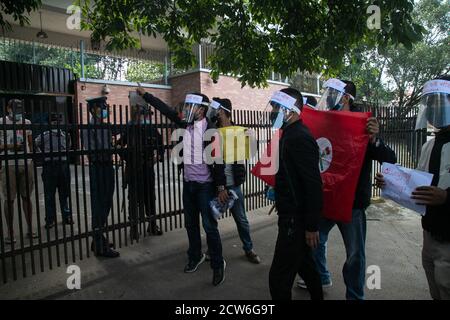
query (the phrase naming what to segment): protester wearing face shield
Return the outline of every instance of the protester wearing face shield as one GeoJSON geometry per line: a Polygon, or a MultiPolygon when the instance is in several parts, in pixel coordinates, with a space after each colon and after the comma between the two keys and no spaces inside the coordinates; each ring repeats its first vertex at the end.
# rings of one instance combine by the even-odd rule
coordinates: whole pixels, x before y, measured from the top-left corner
{"type": "MultiPolygon", "coordinates": [[[[423,186],[416,189],[412,194],[412,198],[416,200],[416,203],[426,205],[426,214],[422,218],[423,236],[422,261],[428,282],[431,297],[436,300],[450,300],[450,76],[446,75],[427,82],[424,86],[420,109],[416,125],[416,130],[430,128],[435,131],[435,137],[423,145],[417,169],[433,174],[432,186],[423,186]]],[[[383,188],[385,184],[382,174],[378,173],[376,177],[377,186],[383,188]]]]}
{"type": "Polygon", "coordinates": [[[319,300],[323,299],[321,281],[312,256],[312,249],[318,245],[319,239],[318,225],[322,207],[322,182],[318,165],[319,161],[319,147],[309,131],[299,119],[303,104],[303,98],[300,92],[292,88],[287,88],[275,93],[270,100],[271,123],[274,130],[282,128],[283,133],[279,143],[279,167],[275,177],[275,204],[278,214],[278,236],[273,260],[269,275],[269,283],[272,300],[287,300],[291,299],[292,286],[297,273],[301,273],[307,284],[312,299],[319,300]]]}
{"type": "Polygon", "coordinates": [[[154,165],[164,157],[164,149],[162,136],[151,122],[151,111],[147,105],[142,105],[138,104],[132,108],[132,119],[127,125],[127,129],[121,133],[121,137],[117,144],[127,148],[123,159],[126,163],[125,176],[125,186],[129,186],[128,194],[130,229],[130,237],[134,240],[139,240],[139,223],[145,221],[147,217],[152,219],[146,230],[148,234],[160,236],[164,234],[154,218],[156,214],[156,202],[154,165]]]}
{"type": "Polygon", "coordinates": [[[49,123],[51,127],[47,130],[41,133],[35,140],[36,149],[39,152],[45,153],[42,172],[42,179],[44,188],[45,210],[45,228],[49,229],[54,227],[56,222],[56,201],[55,199],[56,191],[58,188],[59,201],[63,225],[69,225],[73,224],[72,215],[69,206],[70,180],[70,171],[69,164],[67,160],[66,153],[70,148],[70,136],[59,127],[63,125],[63,119],[62,114],[52,113],[49,117],[49,123]]]}
{"type": "MultiPolygon", "coordinates": [[[[242,192],[241,185],[245,182],[246,174],[245,164],[242,164],[237,162],[225,163],[226,188],[235,192],[238,197],[233,206],[230,210],[237,227],[238,233],[242,243],[246,258],[252,263],[259,264],[261,261],[258,255],[253,251],[253,242],[250,233],[250,227],[245,210],[245,205],[244,196],[242,192]]],[[[213,98],[208,111],[207,116],[211,121],[216,122],[219,128],[230,128],[234,125],[232,121],[232,104],[229,99],[213,98]]]]}
{"type": "Polygon", "coordinates": [[[2,167],[0,174],[1,187],[4,201],[4,211],[6,223],[8,231],[5,241],[6,244],[11,244],[16,242],[14,228],[13,229],[14,204],[17,194],[20,195],[26,221],[28,227],[27,234],[27,238],[37,238],[37,234],[32,231],[32,211],[31,194],[34,189],[34,184],[33,163],[29,159],[25,159],[25,154],[31,154],[33,145],[32,138],[32,133],[30,129],[25,129],[23,125],[31,125],[30,121],[24,118],[24,110],[22,100],[13,99],[8,102],[6,109],[7,114],[0,120],[1,125],[16,125],[11,129],[3,129],[0,133],[0,152],[4,155],[17,155],[19,159],[15,160],[11,159],[2,163],[2,167]]]}
{"type": "Polygon", "coordinates": [[[209,99],[205,95],[197,93],[187,94],[182,112],[182,120],[179,116],[178,112],[168,106],[163,102],[140,87],[137,91],[139,95],[143,96],[144,100],[172,121],[179,127],[186,129],[183,138],[183,166],[184,170],[183,197],[185,224],[189,241],[188,262],[184,269],[185,273],[191,273],[196,271],[201,263],[205,262],[205,255],[202,251],[201,244],[199,216],[201,216],[207,240],[209,253],[211,258],[210,264],[213,271],[213,278],[212,282],[215,287],[225,280],[225,262],[223,258],[221,240],[217,222],[214,218],[209,203],[216,195],[222,203],[228,201],[228,194],[226,187],[225,166],[220,163],[207,164],[204,157],[204,150],[213,142],[204,140],[206,130],[215,128],[214,124],[206,118],[206,114],[209,104],[209,99]]]}
{"type": "MultiPolygon", "coordinates": [[[[379,125],[376,118],[372,117],[367,120],[366,128],[370,138],[362,168],[360,173],[353,204],[352,219],[350,223],[343,223],[324,218],[322,217],[319,225],[320,235],[320,242],[318,247],[314,252],[314,257],[321,277],[323,288],[330,287],[332,283],[331,276],[326,263],[326,252],[328,235],[332,228],[337,225],[344,241],[347,257],[343,270],[343,276],[346,287],[346,298],[350,300],[364,300],[364,294],[366,267],[365,256],[366,226],[366,219],[365,210],[370,204],[372,183],[371,178],[372,164],[373,160],[380,162],[396,163],[396,156],[393,150],[386,145],[377,135],[379,131],[379,125]]],[[[356,87],[353,82],[336,79],[330,79],[324,85],[325,91],[316,107],[320,110],[338,112],[342,111],[361,112],[360,108],[354,105],[354,101],[356,94],[356,87]]],[[[307,284],[300,280],[298,284],[301,288],[306,288],[307,284]]]]}
{"type": "Polygon", "coordinates": [[[107,97],[100,97],[87,100],[89,111],[91,115],[89,122],[89,128],[82,130],[83,137],[82,141],[84,149],[88,151],[91,201],[92,226],[93,230],[93,241],[91,245],[91,249],[96,255],[111,258],[119,257],[119,252],[115,251],[104,235],[105,229],[110,211],[112,207],[115,184],[112,154],[112,136],[120,133],[112,129],[109,119],[109,107],[106,102],[107,97]]]}

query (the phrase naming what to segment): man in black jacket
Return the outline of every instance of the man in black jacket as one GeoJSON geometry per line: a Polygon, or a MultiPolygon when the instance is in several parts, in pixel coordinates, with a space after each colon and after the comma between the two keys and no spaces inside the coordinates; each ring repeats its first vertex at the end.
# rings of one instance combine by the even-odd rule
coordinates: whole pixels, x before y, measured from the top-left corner
{"type": "Polygon", "coordinates": [[[180,119],[177,112],[163,102],[140,87],[137,91],[144,99],[148,103],[154,107],[179,127],[186,130],[183,136],[184,169],[183,200],[185,223],[189,240],[188,263],[183,270],[187,273],[195,272],[200,264],[205,261],[205,255],[201,250],[201,243],[199,217],[201,213],[203,227],[206,233],[209,252],[211,259],[210,265],[213,270],[213,285],[217,286],[225,280],[225,261],[222,255],[222,245],[217,222],[213,217],[210,206],[210,202],[216,194],[222,202],[228,201],[228,194],[226,188],[226,179],[223,164],[215,163],[207,164],[202,153],[210,143],[204,141],[206,132],[215,126],[205,117],[209,106],[209,99],[205,95],[199,94],[186,95],[185,120],[180,119]]]}
{"type": "MultiPolygon", "coordinates": [[[[396,156],[393,150],[383,143],[382,139],[376,138],[379,131],[379,125],[377,119],[373,117],[368,119],[367,124],[367,131],[370,135],[370,139],[361,171],[355,195],[352,214],[352,221],[349,223],[344,223],[333,221],[322,217],[320,223],[320,243],[317,249],[314,253],[316,263],[321,276],[322,285],[329,288],[332,284],[331,277],[326,264],[326,246],[329,232],[337,224],[343,238],[347,254],[347,258],[343,268],[343,275],[346,286],[346,298],[350,300],[360,300],[364,299],[365,276],[365,251],[366,229],[366,219],[365,210],[370,204],[372,182],[371,181],[372,161],[396,163],[396,156]]],[[[343,81],[336,79],[330,79],[339,85],[335,88],[341,88],[342,92],[334,88],[328,88],[318,105],[320,110],[322,102],[326,102],[327,109],[331,110],[340,111],[362,112],[363,111],[354,106],[353,102],[356,95],[356,88],[353,82],[349,81],[343,81]],[[330,95],[326,96],[329,89],[330,95]]],[[[308,285],[300,280],[299,286],[304,288],[308,285]]]]}
{"type": "MultiPolygon", "coordinates": [[[[262,261],[260,259],[253,249],[253,244],[250,233],[250,226],[246,214],[244,196],[242,192],[241,185],[245,182],[246,174],[245,164],[239,163],[238,161],[233,163],[226,163],[225,166],[226,186],[228,190],[233,190],[238,197],[233,206],[230,210],[235,221],[239,236],[243,244],[243,249],[247,258],[251,263],[258,264],[262,261]]],[[[232,115],[232,102],[228,99],[213,98],[213,101],[210,108],[209,116],[211,121],[217,121],[218,127],[222,128],[226,128],[234,125],[231,119],[232,115]]],[[[235,160],[239,155],[234,155],[235,160]]]]}
{"type": "Polygon", "coordinates": [[[271,295],[274,300],[290,300],[292,287],[297,272],[303,275],[312,299],[323,299],[321,283],[312,255],[312,249],[318,245],[319,239],[318,226],[322,205],[322,182],[319,170],[319,151],[317,143],[309,131],[298,118],[303,106],[303,99],[301,93],[294,89],[288,88],[276,93],[271,99],[272,111],[272,117],[274,125],[283,123],[283,134],[280,140],[279,149],[279,168],[276,174],[275,195],[275,203],[279,217],[278,223],[279,231],[273,260],[269,276],[269,283],[271,295]]]}

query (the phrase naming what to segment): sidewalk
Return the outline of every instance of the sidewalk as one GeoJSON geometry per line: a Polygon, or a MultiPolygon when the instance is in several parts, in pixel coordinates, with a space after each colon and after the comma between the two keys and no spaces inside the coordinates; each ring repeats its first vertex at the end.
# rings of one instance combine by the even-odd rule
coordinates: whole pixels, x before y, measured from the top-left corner
{"type": "MultiPolygon", "coordinates": [[[[130,247],[121,249],[120,259],[110,260],[92,258],[78,262],[81,272],[81,290],[69,291],[66,286],[67,275],[65,266],[18,281],[0,285],[0,299],[195,299],[269,299],[268,278],[277,232],[275,215],[267,216],[268,208],[248,213],[252,229],[252,235],[256,252],[261,256],[262,264],[253,266],[244,257],[233,219],[228,217],[220,222],[224,256],[227,263],[225,283],[218,287],[211,286],[212,272],[207,263],[202,264],[195,274],[182,273],[186,261],[187,237],[184,229],[169,232],[160,237],[152,237],[130,247]]],[[[390,202],[374,204],[368,209],[367,261],[367,266],[378,265],[381,270],[381,290],[366,290],[366,299],[430,299],[427,284],[421,262],[421,233],[420,218],[409,212],[401,209],[390,202]]],[[[334,228],[330,234],[328,257],[329,267],[333,277],[334,286],[326,291],[324,299],[345,299],[345,289],[341,273],[345,257],[345,251],[338,229],[334,228]]],[[[293,288],[293,299],[308,299],[309,295],[301,289],[293,288]]]]}

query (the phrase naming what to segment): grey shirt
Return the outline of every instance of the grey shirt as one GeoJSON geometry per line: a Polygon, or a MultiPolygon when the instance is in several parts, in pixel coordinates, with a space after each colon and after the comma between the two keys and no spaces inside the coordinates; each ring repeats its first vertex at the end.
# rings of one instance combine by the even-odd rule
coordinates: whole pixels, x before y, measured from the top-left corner
{"type": "Polygon", "coordinates": [[[90,162],[112,162],[112,154],[109,152],[112,148],[112,131],[109,124],[99,122],[94,118],[92,116],[88,124],[99,125],[102,127],[95,127],[88,129],[82,129],[83,140],[82,141],[84,150],[92,151],[96,150],[100,152],[90,153],[88,156],[90,162]]]}
{"type": "Polygon", "coordinates": [[[42,133],[35,139],[35,144],[38,152],[47,153],[53,153],[55,154],[46,155],[44,159],[46,161],[66,161],[67,159],[66,155],[60,153],[64,153],[70,149],[70,140],[68,134],[61,130],[50,130],[42,133]]]}

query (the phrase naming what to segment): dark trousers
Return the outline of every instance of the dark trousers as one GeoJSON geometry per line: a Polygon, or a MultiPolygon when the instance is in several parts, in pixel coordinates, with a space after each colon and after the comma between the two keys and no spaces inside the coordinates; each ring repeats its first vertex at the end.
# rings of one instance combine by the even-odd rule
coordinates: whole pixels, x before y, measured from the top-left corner
{"type": "Polygon", "coordinates": [[[319,274],[312,256],[312,249],[306,244],[304,224],[298,218],[286,217],[280,216],[278,222],[279,231],[273,260],[269,275],[269,282],[270,292],[273,300],[291,300],[291,294],[293,283],[298,272],[302,275],[313,300],[323,300],[323,295],[322,286],[319,274]]]}
{"type": "Polygon", "coordinates": [[[45,220],[48,225],[56,221],[56,190],[58,189],[59,202],[62,216],[64,218],[69,218],[71,215],[68,202],[70,190],[70,169],[68,163],[64,161],[62,162],[52,162],[48,161],[43,163],[42,178],[44,190],[45,210],[45,220]]]}
{"type": "Polygon", "coordinates": [[[105,238],[103,234],[107,221],[113,202],[113,197],[115,184],[113,164],[108,162],[95,162],[90,164],[89,171],[90,181],[91,203],[92,225],[94,236],[95,249],[98,251],[102,250],[108,246],[108,243],[105,243],[105,238]]]}
{"type": "MultiPolygon", "coordinates": [[[[152,165],[142,165],[138,167],[130,165],[132,166],[127,166],[126,173],[127,171],[127,178],[129,189],[128,193],[129,205],[129,217],[132,227],[137,227],[138,223],[145,221],[145,217],[153,217],[156,213],[155,177],[154,170],[152,165]]],[[[152,227],[156,226],[156,222],[154,219],[151,223],[152,227]]]]}
{"type": "Polygon", "coordinates": [[[211,259],[211,268],[216,269],[221,268],[223,264],[222,247],[221,240],[218,228],[218,223],[213,217],[209,204],[214,196],[214,187],[212,183],[185,182],[183,186],[183,199],[185,223],[189,240],[188,257],[190,261],[199,261],[202,255],[199,216],[201,215],[203,227],[206,234],[208,249],[211,259]]]}

